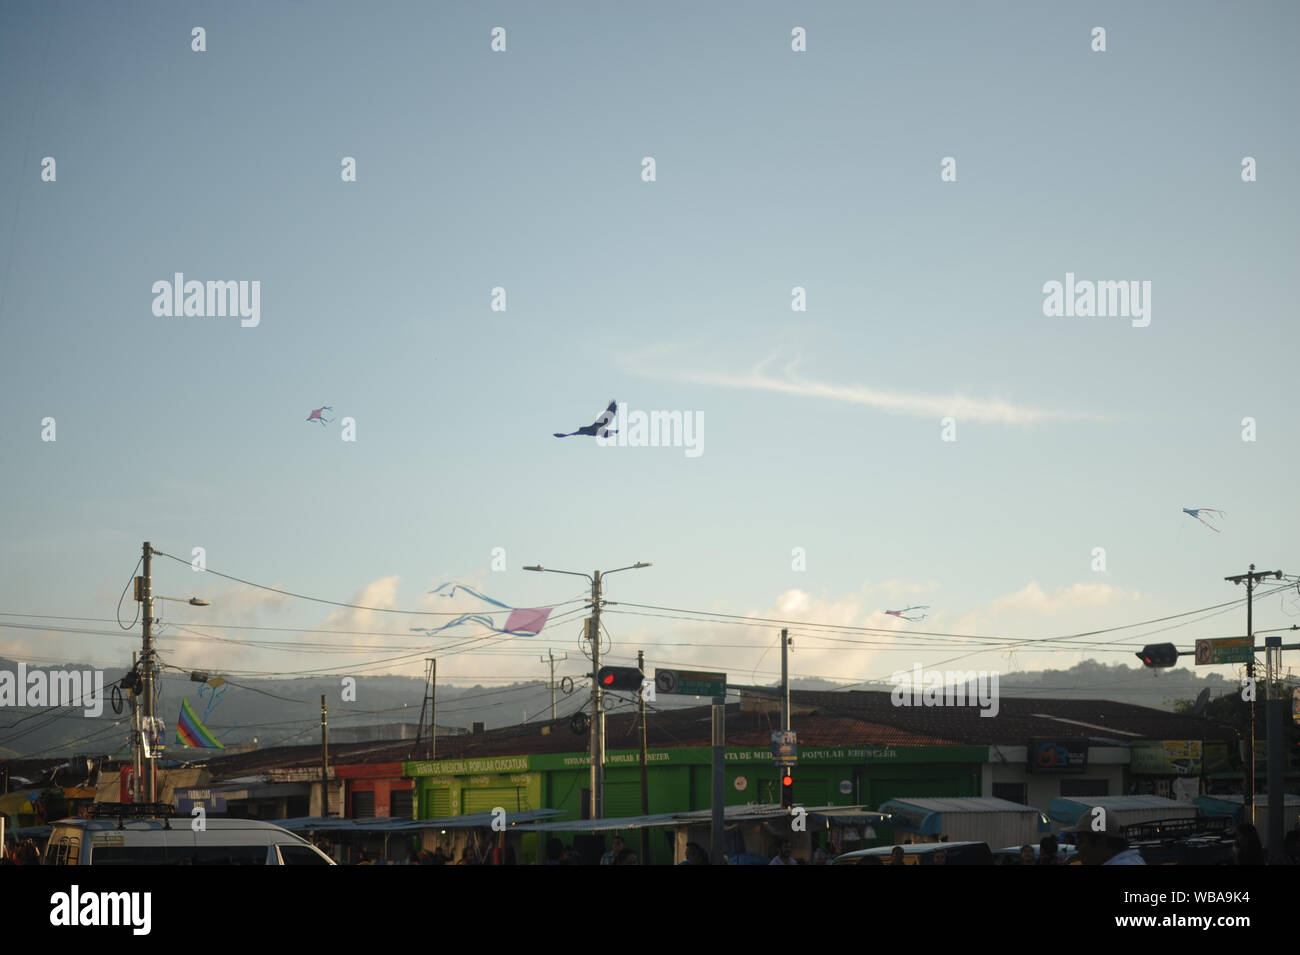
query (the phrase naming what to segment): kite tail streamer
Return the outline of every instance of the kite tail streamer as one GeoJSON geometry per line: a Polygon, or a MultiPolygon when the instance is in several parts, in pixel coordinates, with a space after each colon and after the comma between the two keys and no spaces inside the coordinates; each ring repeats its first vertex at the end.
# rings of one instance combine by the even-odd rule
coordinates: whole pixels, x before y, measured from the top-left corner
{"type": "Polygon", "coordinates": [[[466,585],[450,583],[443,583],[429,593],[440,593],[446,588],[450,587],[449,592],[441,594],[445,597],[453,597],[458,589],[464,591],[481,600],[504,609],[512,609],[508,605],[489,597],[466,585]]]}

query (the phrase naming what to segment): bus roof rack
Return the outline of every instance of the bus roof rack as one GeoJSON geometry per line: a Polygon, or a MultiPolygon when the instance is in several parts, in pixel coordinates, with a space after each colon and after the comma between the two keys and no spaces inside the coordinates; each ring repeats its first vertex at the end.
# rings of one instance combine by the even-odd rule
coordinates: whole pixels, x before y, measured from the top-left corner
{"type": "Polygon", "coordinates": [[[1232,825],[1232,819],[1225,817],[1196,817],[1179,819],[1151,820],[1131,824],[1123,827],[1123,835],[1129,841],[1162,840],[1177,839],[1201,835],[1225,835],[1232,825]]]}
{"type": "Polygon", "coordinates": [[[135,803],[104,802],[92,804],[89,808],[89,817],[95,819],[118,819],[119,828],[124,828],[124,821],[128,819],[161,818],[164,822],[164,827],[170,830],[169,819],[174,813],[174,805],[169,803],[135,803]]]}

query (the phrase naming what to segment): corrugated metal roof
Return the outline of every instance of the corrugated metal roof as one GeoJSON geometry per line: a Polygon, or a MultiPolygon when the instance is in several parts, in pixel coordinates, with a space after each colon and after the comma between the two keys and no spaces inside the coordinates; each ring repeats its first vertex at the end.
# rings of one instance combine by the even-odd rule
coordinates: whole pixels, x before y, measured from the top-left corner
{"type": "Polygon", "coordinates": [[[898,797],[889,801],[891,803],[901,803],[927,811],[940,813],[1007,812],[1038,814],[1038,810],[1032,807],[998,798],[986,797],[920,798],[898,797]]]}

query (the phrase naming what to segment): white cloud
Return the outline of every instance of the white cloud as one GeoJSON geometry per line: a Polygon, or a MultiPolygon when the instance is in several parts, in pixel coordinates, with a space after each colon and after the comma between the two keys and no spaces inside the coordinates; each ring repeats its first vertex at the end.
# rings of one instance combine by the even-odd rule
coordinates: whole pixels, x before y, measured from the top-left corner
{"type": "MultiPolygon", "coordinates": [[[[795,361],[790,361],[783,370],[783,376],[770,375],[764,370],[777,356],[773,354],[746,373],[688,370],[646,362],[645,356],[628,364],[628,372],[646,377],[733,388],[770,391],[804,397],[815,397],[846,403],[865,405],[888,413],[910,415],[938,419],[951,415],[959,420],[1024,425],[1046,421],[1096,419],[1100,417],[1089,413],[1058,411],[1020,405],[1003,398],[975,398],[954,393],[948,396],[886,390],[858,384],[839,384],[798,377],[794,374],[795,361]]],[[[661,348],[651,353],[666,360],[668,354],[661,348]]]]}
{"type": "MultiPolygon", "coordinates": [[[[265,610],[280,610],[287,606],[292,598],[285,595],[260,588],[239,587],[220,591],[209,597],[203,597],[212,603],[209,609],[195,611],[187,618],[201,622],[203,615],[219,612],[223,621],[233,621],[240,624],[251,624],[259,612],[265,610]]],[[[174,617],[182,615],[173,612],[174,617]]]]}
{"type": "Polygon", "coordinates": [[[881,582],[878,587],[887,598],[896,598],[901,596],[912,597],[935,591],[938,587],[938,582],[931,580],[918,583],[892,579],[881,582]]]}
{"type": "Polygon", "coordinates": [[[325,623],[325,628],[345,630],[381,630],[391,627],[392,617],[380,611],[396,609],[397,586],[400,580],[400,575],[391,575],[373,581],[365,586],[347,602],[360,606],[380,608],[377,610],[364,610],[353,608],[342,608],[331,613],[325,623]]]}
{"type": "Polygon", "coordinates": [[[1076,583],[1068,587],[1059,589],[1049,594],[1036,581],[1032,581],[1015,593],[994,599],[988,607],[990,613],[1030,613],[1044,615],[1056,614],[1085,607],[1102,607],[1140,599],[1140,595],[1135,591],[1126,590],[1103,583],[1076,583]]]}

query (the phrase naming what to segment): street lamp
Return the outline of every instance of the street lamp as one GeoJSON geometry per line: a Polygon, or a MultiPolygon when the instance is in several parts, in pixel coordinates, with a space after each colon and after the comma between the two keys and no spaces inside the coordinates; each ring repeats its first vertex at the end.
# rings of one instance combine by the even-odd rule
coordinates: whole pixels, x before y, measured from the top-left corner
{"type": "Polygon", "coordinates": [[[540,565],[526,566],[524,570],[536,572],[551,572],[585,577],[592,582],[592,613],[590,618],[588,635],[592,646],[592,726],[591,749],[591,819],[603,819],[604,797],[603,758],[604,754],[603,719],[599,674],[601,668],[599,623],[601,602],[601,580],[610,574],[631,569],[640,569],[652,566],[651,562],[638,562],[631,565],[604,572],[598,570],[591,574],[546,568],[540,565]]]}
{"type": "MultiPolygon", "coordinates": [[[[206,607],[211,605],[209,601],[204,600],[196,596],[187,599],[183,598],[175,598],[159,595],[152,595],[150,600],[162,600],[181,603],[185,603],[193,606],[206,607]]],[[[160,622],[160,618],[153,618],[155,622],[160,622]]]]}

